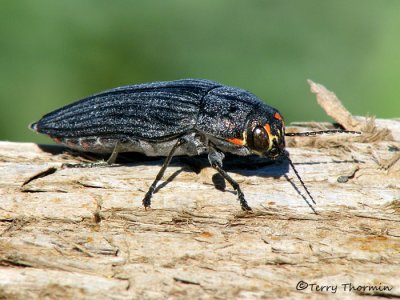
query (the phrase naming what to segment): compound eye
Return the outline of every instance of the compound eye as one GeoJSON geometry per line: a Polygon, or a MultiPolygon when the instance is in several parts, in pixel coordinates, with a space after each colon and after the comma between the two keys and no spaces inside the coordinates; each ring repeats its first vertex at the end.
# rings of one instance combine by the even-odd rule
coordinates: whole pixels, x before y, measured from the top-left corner
{"type": "Polygon", "coordinates": [[[259,151],[264,151],[268,149],[269,147],[269,139],[268,135],[266,131],[263,127],[259,126],[258,126],[254,128],[252,138],[253,138],[252,143],[254,150],[259,151]]]}

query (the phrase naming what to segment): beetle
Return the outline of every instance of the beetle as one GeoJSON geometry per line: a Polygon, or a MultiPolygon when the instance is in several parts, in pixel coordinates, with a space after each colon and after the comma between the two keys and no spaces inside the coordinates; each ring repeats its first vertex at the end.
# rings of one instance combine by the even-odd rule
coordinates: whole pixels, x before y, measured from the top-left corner
{"type": "Polygon", "coordinates": [[[300,136],[336,132],[354,132],[338,130],[298,133],[285,133],[284,119],[278,110],[262,102],[257,96],[243,89],[223,85],[213,81],[202,79],[184,79],[180,80],[156,82],[123,86],[112,89],[90,96],[49,113],[30,126],[34,131],[48,135],[56,142],[76,150],[97,153],[112,153],[107,163],[113,164],[119,152],[139,152],[149,156],[165,156],[166,158],[160,170],[143,199],[145,209],[151,206],[151,199],[157,184],[161,179],[173,156],[180,155],[194,156],[207,153],[210,165],[236,190],[241,207],[245,211],[251,210],[238,183],[223,169],[224,152],[242,156],[246,156],[254,154],[274,160],[287,159],[311,200],[315,202],[295,168],[285,148],[285,136],[300,136]]]}

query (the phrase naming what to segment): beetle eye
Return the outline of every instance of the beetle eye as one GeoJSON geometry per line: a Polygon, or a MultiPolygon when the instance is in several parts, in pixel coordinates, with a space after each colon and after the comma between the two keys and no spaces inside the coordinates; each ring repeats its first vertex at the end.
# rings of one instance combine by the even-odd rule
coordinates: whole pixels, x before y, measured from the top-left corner
{"type": "Polygon", "coordinates": [[[263,127],[259,126],[255,127],[252,133],[252,146],[254,150],[261,151],[265,151],[269,146],[269,138],[267,133],[263,127]]]}

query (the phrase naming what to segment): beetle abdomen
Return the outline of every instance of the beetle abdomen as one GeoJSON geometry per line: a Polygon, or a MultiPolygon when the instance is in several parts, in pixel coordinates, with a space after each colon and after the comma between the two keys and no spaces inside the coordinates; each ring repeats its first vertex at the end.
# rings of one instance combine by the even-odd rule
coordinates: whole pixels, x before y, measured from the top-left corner
{"type": "MultiPolygon", "coordinates": [[[[75,150],[87,152],[100,153],[104,154],[112,152],[118,143],[118,152],[122,153],[125,152],[136,152],[145,154],[147,156],[167,156],[178,139],[172,139],[167,141],[155,142],[131,138],[125,138],[122,140],[117,138],[97,137],[81,137],[79,138],[54,138],[54,141],[75,150]]],[[[200,147],[196,148],[192,144],[188,143],[178,148],[175,155],[187,155],[189,156],[198,155],[206,151],[200,147]]],[[[193,135],[192,138],[197,141],[197,137],[193,135]]],[[[202,143],[199,140],[198,143],[202,143]]]]}
{"type": "Polygon", "coordinates": [[[147,140],[166,140],[190,131],[195,126],[198,116],[201,98],[211,89],[219,84],[211,81],[187,79],[167,82],[159,82],[147,84],[133,85],[116,88],[99,94],[88,97],[59,109],[46,115],[39,121],[31,125],[31,128],[41,133],[47,134],[52,137],[61,139],[70,138],[97,137],[117,138],[128,137],[147,140]]]}

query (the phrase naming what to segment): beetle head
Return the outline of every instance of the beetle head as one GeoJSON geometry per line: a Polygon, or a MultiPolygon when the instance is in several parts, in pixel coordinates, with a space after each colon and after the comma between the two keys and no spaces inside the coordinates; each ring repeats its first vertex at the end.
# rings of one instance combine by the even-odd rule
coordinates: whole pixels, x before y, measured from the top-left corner
{"type": "Polygon", "coordinates": [[[285,135],[284,124],[283,119],[279,113],[280,112],[274,112],[272,118],[256,118],[252,120],[248,123],[246,134],[246,143],[250,150],[254,153],[260,156],[267,157],[273,159],[277,159],[282,156],[285,152],[285,135]]]}

